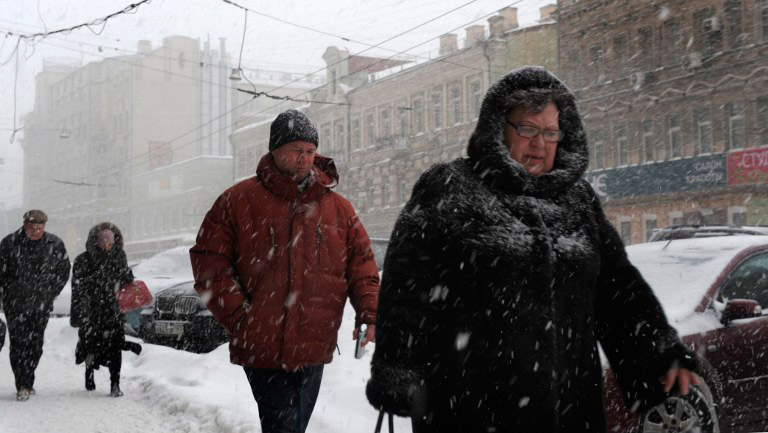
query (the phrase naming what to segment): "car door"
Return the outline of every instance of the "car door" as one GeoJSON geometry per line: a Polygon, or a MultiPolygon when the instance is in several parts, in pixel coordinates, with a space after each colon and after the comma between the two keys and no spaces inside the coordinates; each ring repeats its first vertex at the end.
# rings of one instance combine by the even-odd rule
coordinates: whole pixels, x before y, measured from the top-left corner
{"type": "Polygon", "coordinates": [[[718,301],[723,303],[730,299],[751,299],[759,302],[765,312],[760,317],[736,320],[704,335],[701,340],[703,354],[718,373],[723,385],[724,399],[721,403],[721,412],[737,424],[749,424],[764,419],[768,393],[768,253],[761,253],[747,258],[734,269],[720,288],[717,297],[718,301]]]}

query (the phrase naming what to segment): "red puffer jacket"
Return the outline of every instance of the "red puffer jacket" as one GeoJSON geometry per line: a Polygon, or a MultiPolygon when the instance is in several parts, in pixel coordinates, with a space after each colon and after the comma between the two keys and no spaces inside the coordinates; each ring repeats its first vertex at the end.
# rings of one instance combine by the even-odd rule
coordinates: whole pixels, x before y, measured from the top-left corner
{"type": "Polygon", "coordinates": [[[190,251],[196,289],[207,302],[208,308],[229,333],[231,362],[257,368],[272,368],[292,371],[305,366],[318,365],[331,362],[347,296],[355,309],[357,323],[375,324],[379,279],[368,236],[349,201],[330,190],[339,180],[333,160],[317,155],[313,169],[313,180],[299,196],[296,183],[279,173],[270,153],[260,160],[256,176],[236,184],[221,195],[206,215],[194,246],[190,251]]]}

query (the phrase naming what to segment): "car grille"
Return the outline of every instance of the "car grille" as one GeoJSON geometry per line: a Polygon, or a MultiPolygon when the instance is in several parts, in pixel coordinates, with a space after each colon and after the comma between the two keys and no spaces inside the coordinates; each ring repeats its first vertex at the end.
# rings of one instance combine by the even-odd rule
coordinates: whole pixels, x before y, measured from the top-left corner
{"type": "Polygon", "coordinates": [[[170,296],[166,297],[159,297],[156,302],[157,310],[161,313],[192,314],[196,311],[199,302],[199,298],[194,296],[183,296],[173,297],[170,296]]]}

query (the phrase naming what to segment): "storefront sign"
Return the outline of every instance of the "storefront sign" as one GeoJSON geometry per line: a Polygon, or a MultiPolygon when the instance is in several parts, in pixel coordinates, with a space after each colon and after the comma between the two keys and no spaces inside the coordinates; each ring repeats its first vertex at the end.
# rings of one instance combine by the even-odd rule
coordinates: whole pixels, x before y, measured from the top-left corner
{"type": "Polygon", "coordinates": [[[768,148],[759,148],[740,151],[736,151],[729,153],[727,158],[728,174],[728,185],[753,184],[764,184],[768,183],[768,148]]]}
{"type": "Polygon", "coordinates": [[[644,195],[691,191],[727,186],[725,154],[718,154],[642,165],[590,172],[585,177],[600,197],[605,199],[644,195]]]}

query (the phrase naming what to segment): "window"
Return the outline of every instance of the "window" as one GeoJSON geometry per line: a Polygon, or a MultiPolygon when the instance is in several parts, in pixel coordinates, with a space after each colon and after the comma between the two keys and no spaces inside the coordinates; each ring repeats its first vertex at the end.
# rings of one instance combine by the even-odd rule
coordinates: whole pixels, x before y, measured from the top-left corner
{"type": "Polygon", "coordinates": [[[332,129],[330,122],[326,122],[322,124],[320,129],[321,133],[319,139],[321,143],[326,143],[331,151],[336,148],[333,142],[332,129]]]}
{"type": "Polygon", "coordinates": [[[408,198],[408,188],[405,179],[400,179],[398,183],[398,194],[399,202],[402,204],[407,202],[408,198]]]}
{"type": "Polygon", "coordinates": [[[380,126],[381,130],[380,132],[381,136],[386,137],[391,135],[391,129],[390,112],[389,108],[385,108],[380,110],[380,126]]]}
{"type": "Polygon", "coordinates": [[[438,129],[442,128],[443,124],[443,97],[442,92],[443,91],[439,90],[431,94],[431,115],[432,125],[433,129],[438,129]]]}
{"type": "Polygon", "coordinates": [[[389,187],[387,179],[384,179],[384,181],[382,184],[382,206],[386,208],[389,204],[389,187]]]}
{"type": "Polygon", "coordinates": [[[366,146],[371,146],[375,144],[376,135],[375,126],[375,119],[374,112],[367,112],[365,120],[366,142],[366,146]]]}
{"type": "Polygon", "coordinates": [[[342,119],[339,119],[334,122],[334,144],[333,148],[339,151],[343,152],[346,150],[345,135],[345,127],[344,123],[342,119]]]}
{"type": "Polygon", "coordinates": [[[408,116],[409,110],[407,105],[407,101],[403,100],[399,104],[397,110],[398,120],[398,125],[400,136],[404,137],[408,135],[408,116]]]}
{"type": "Polygon", "coordinates": [[[479,115],[480,110],[482,101],[482,94],[481,79],[476,79],[471,81],[469,85],[471,106],[470,108],[473,115],[473,119],[477,119],[479,115]]]}
{"type": "Polygon", "coordinates": [[[768,254],[759,254],[746,260],[733,271],[724,284],[718,296],[718,300],[723,301],[730,299],[748,299],[757,301],[764,308],[768,308],[768,271],[768,254]]]}
{"type": "Polygon", "coordinates": [[[762,28],[762,35],[764,41],[768,41],[768,0],[761,0],[761,6],[762,28]]]}
{"type": "Polygon", "coordinates": [[[627,220],[621,220],[619,229],[621,238],[625,246],[626,245],[631,245],[632,241],[631,240],[631,232],[632,228],[631,225],[631,221],[627,220]]]}
{"type": "Polygon", "coordinates": [[[350,143],[352,150],[356,150],[362,148],[362,130],[360,121],[359,116],[354,116],[351,121],[351,132],[350,143]]]}
{"type": "Polygon", "coordinates": [[[641,139],[642,143],[643,161],[647,163],[656,161],[654,137],[653,124],[652,120],[647,119],[642,122],[641,127],[641,132],[642,136],[641,139]]]}
{"type": "Polygon", "coordinates": [[[669,212],[669,221],[670,221],[669,225],[674,226],[684,225],[685,223],[685,219],[682,212],[680,211],[671,211],[673,212],[669,212]]]}
{"type": "Polygon", "coordinates": [[[667,159],[681,158],[682,156],[683,145],[682,138],[680,114],[675,113],[669,115],[667,123],[668,123],[668,145],[669,153],[667,159]]]}
{"type": "Polygon", "coordinates": [[[375,189],[371,180],[369,178],[366,184],[366,210],[372,210],[372,209],[374,205],[374,201],[375,189]]]}
{"type": "Polygon", "coordinates": [[[739,225],[739,226],[747,224],[747,217],[746,208],[742,207],[728,207],[728,224],[733,225],[739,225]]]}
{"type": "Polygon", "coordinates": [[[569,68],[567,72],[568,80],[567,84],[572,88],[579,88],[581,85],[581,51],[578,49],[572,49],[568,55],[568,60],[569,68]]]}
{"type": "Polygon", "coordinates": [[[172,150],[170,142],[162,141],[149,141],[149,168],[150,170],[172,164],[172,150]]]}
{"type": "Polygon", "coordinates": [[[696,131],[697,139],[695,149],[695,154],[708,154],[712,152],[712,129],[710,117],[710,111],[707,107],[703,109],[698,109],[694,110],[695,131],[696,131]]]}
{"type": "Polygon", "coordinates": [[[760,137],[762,141],[762,145],[768,145],[768,96],[762,96],[757,99],[757,132],[760,137]]]}
{"type": "Polygon", "coordinates": [[[720,48],[721,42],[721,34],[717,18],[714,14],[712,9],[708,8],[694,12],[694,19],[696,34],[696,41],[697,51],[704,57],[710,57],[720,48]]]}
{"type": "Polygon", "coordinates": [[[603,132],[600,130],[595,130],[592,135],[593,137],[592,144],[593,142],[593,149],[592,156],[593,154],[592,169],[603,169],[605,165],[604,147],[604,143],[603,132]]]}
{"type": "Polygon", "coordinates": [[[424,132],[424,115],[423,98],[420,96],[414,96],[412,105],[413,107],[412,113],[413,119],[413,130],[414,134],[416,134],[424,132]]]}
{"type": "Polygon", "coordinates": [[[627,140],[627,130],[625,126],[620,126],[615,128],[614,133],[616,142],[616,166],[625,166],[629,165],[629,152],[627,140]]]}
{"type": "Polygon", "coordinates": [[[664,58],[665,64],[678,64],[681,60],[683,42],[682,31],[680,23],[677,19],[667,20],[664,24],[663,45],[664,58]]]}
{"type": "Polygon", "coordinates": [[[627,74],[627,62],[628,58],[627,47],[627,37],[623,35],[614,38],[613,42],[615,63],[616,78],[619,79],[625,78],[627,74]]]}
{"type": "Polygon", "coordinates": [[[743,44],[745,36],[743,33],[742,16],[742,0],[726,0],[724,7],[725,11],[726,23],[728,35],[728,43],[729,47],[734,48],[741,46],[743,44]]]}
{"type": "Polygon", "coordinates": [[[592,74],[592,82],[595,84],[601,84],[604,80],[604,60],[603,49],[602,45],[595,45],[590,48],[590,66],[592,74]]]}
{"type": "Polygon", "coordinates": [[[653,28],[650,26],[649,26],[638,29],[638,40],[639,55],[638,57],[639,69],[646,70],[653,68],[653,28]]]}
{"type": "Polygon", "coordinates": [[[745,130],[744,107],[744,103],[739,101],[727,103],[725,107],[727,119],[727,142],[730,149],[739,149],[744,148],[745,142],[745,130]]]}
{"type": "Polygon", "coordinates": [[[461,89],[460,85],[456,85],[451,87],[449,91],[449,126],[460,124],[462,121],[462,110],[461,89]]]}
{"type": "Polygon", "coordinates": [[[644,240],[647,242],[653,234],[657,226],[657,220],[655,215],[648,215],[644,217],[645,223],[645,236],[644,240]]]}

